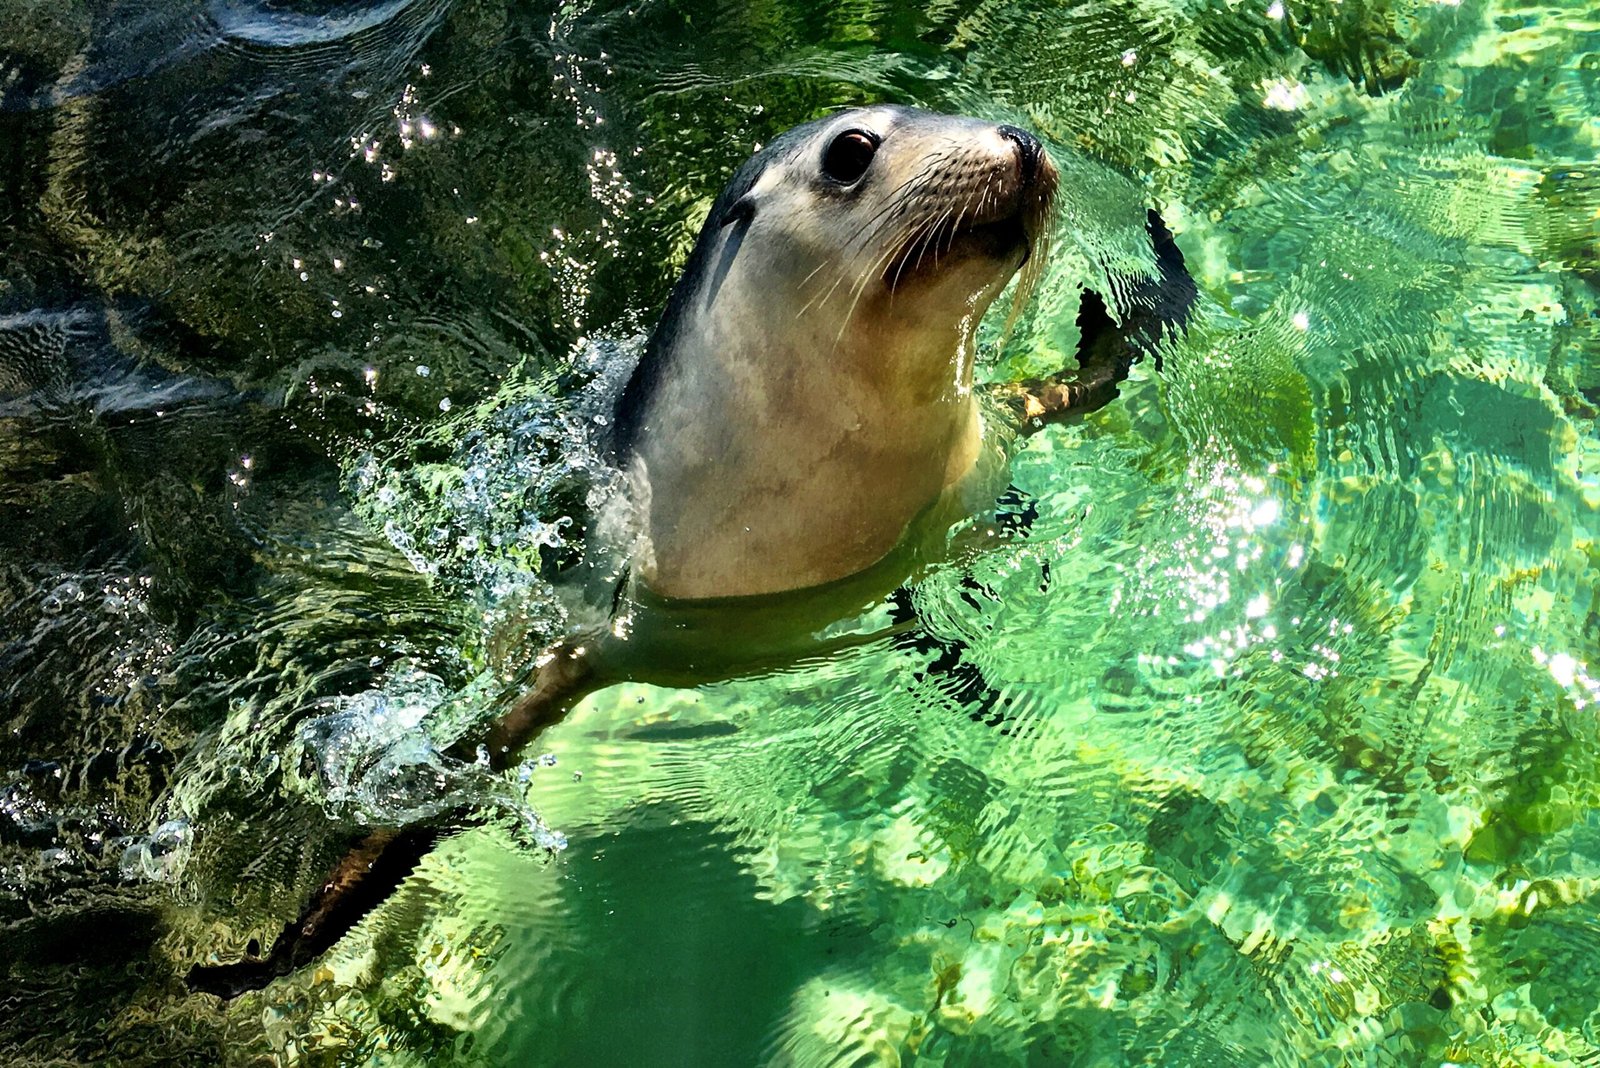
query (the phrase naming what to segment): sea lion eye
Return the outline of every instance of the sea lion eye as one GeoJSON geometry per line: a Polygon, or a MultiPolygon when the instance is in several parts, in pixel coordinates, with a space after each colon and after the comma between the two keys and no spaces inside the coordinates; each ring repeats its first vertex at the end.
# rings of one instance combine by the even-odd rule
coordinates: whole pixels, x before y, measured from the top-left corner
{"type": "Polygon", "coordinates": [[[860,179],[870,164],[878,148],[879,140],[874,135],[858,130],[851,130],[837,136],[826,149],[822,162],[823,174],[835,182],[848,185],[860,179]]]}

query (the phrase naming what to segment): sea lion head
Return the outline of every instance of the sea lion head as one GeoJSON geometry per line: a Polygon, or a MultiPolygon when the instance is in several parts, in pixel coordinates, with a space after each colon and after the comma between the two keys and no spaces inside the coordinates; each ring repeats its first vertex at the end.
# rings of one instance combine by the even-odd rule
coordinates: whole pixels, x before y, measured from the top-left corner
{"type": "MultiPolygon", "coordinates": [[[[681,349],[778,332],[819,344],[843,361],[859,350],[862,370],[870,374],[880,362],[910,373],[923,364],[945,383],[950,359],[970,355],[970,339],[985,311],[1019,268],[1024,268],[1014,306],[1020,308],[1045,264],[1058,171],[1037,138],[1018,127],[889,104],[845,111],[789,129],[743,164],[714,202],[634,380],[619,406],[618,441],[625,446],[645,394],[681,349]]],[[[962,385],[970,383],[970,359],[959,370],[962,385]]]]}
{"type": "Polygon", "coordinates": [[[1015,271],[1030,261],[1042,264],[1057,171],[1036,137],[1012,126],[891,105],[851,110],[796,128],[747,162],[713,208],[701,240],[712,262],[714,280],[723,285],[737,268],[802,297],[799,315],[836,321],[840,338],[867,322],[892,322],[898,330],[910,324],[936,328],[955,315],[959,319],[981,314],[1015,271]],[[738,264],[737,250],[752,237],[769,249],[759,263],[738,264]],[[715,277],[720,251],[729,271],[715,277]]]}
{"type": "Polygon", "coordinates": [[[632,499],[643,514],[643,545],[634,571],[662,593],[682,597],[731,596],[803,588],[857,572],[889,552],[912,518],[970,471],[979,450],[980,420],[971,389],[977,325],[1008,281],[1022,269],[1019,300],[1043,263],[1058,172],[1037,139],[1016,127],[896,106],[875,106],[836,113],[779,136],[743,165],[715,201],[665,312],[617,406],[612,442],[619,465],[634,472],[632,499]]]}

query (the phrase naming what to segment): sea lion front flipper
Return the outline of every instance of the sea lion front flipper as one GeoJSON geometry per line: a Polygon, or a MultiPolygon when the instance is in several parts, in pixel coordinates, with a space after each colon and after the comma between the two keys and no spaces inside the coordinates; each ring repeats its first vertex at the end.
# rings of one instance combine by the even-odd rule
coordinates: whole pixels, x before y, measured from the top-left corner
{"type": "Polygon", "coordinates": [[[1010,407],[1026,429],[1035,429],[1044,423],[1089,414],[1114,400],[1134,361],[1149,353],[1161,368],[1159,344],[1163,337],[1185,328],[1198,291],[1175,240],[1157,211],[1147,211],[1146,227],[1155,254],[1157,275],[1134,280],[1127,288],[1125,312],[1121,324],[1112,320],[1103,297],[1091,290],[1083,291],[1077,321],[1080,331],[1077,371],[997,386],[996,396],[1010,407]]]}
{"type": "Polygon", "coordinates": [[[401,829],[380,829],[365,836],[341,860],[297,919],[286,924],[265,958],[251,958],[227,964],[193,966],[184,980],[191,991],[213,994],[227,1000],[264,986],[312,961],[334,945],[365,916],[388,898],[434,847],[444,832],[434,827],[413,827],[401,829]]]}
{"type": "MultiPolygon", "coordinates": [[[[225,964],[194,966],[184,979],[189,989],[229,999],[265,986],[315,960],[392,895],[443,836],[469,822],[458,812],[451,827],[432,825],[378,829],[361,838],[335,867],[297,919],[286,924],[266,956],[225,964]]],[[[471,761],[485,751],[490,768],[504,771],[522,748],[544,729],[559,721],[574,704],[598,685],[585,648],[562,643],[543,656],[532,686],[505,715],[496,720],[483,738],[481,748],[468,741],[459,742],[452,754],[471,761]]]]}
{"type": "MultiPolygon", "coordinates": [[[[1048,421],[1057,421],[1092,413],[1117,397],[1119,384],[1126,379],[1132,361],[1120,358],[1120,354],[1108,354],[1112,358],[1101,358],[1099,353],[1088,354],[1080,347],[1080,369],[1072,375],[1057,375],[1005,384],[996,389],[996,394],[1014,413],[1026,430],[1036,429],[1048,421]]],[[[1083,304],[1100,303],[1098,295],[1086,289],[1083,304]]],[[[1096,348],[1111,349],[1115,346],[1103,345],[1096,348]]]]}
{"type": "MultiPolygon", "coordinates": [[[[973,721],[1004,729],[1009,701],[989,680],[980,666],[968,657],[968,643],[961,638],[937,634],[923,623],[914,604],[910,587],[901,586],[888,597],[893,646],[928,658],[925,668],[912,672],[916,681],[937,680],[938,688],[973,721]]],[[[1014,484],[997,498],[992,522],[972,530],[976,536],[967,544],[968,551],[980,552],[993,548],[997,541],[1025,541],[1039,515],[1038,498],[1014,484]]],[[[988,609],[984,602],[998,602],[999,596],[969,570],[961,575],[959,597],[980,615],[988,609]]],[[[1051,580],[1049,561],[1040,561],[1039,590],[1047,590],[1051,580]]]]}
{"type": "MultiPolygon", "coordinates": [[[[576,645],[569,641],[560,644],[542,655],[531,687],[515,702],[510,710],[491,725],[484,742],[489,766],[498,771],[509,767],[515,756],[543,730],[561,721],[576,703],[605,682],[596,676],[590,646],[576,645]]],[[[604,641],[603,636],[595,636],[594,642],[604,641]]],[[[458,750],[466,747],[458,742],[458,750]]]]}

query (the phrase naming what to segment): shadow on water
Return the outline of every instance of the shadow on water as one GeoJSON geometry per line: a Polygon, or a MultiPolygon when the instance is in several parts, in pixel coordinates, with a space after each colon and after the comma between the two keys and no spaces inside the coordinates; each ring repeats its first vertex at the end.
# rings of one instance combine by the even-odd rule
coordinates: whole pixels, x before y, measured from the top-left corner
{"type": "Polygon", "coordinates": [[[505,1062],[620,1064],[648,1060],[661,1064],[758,1063],[771,1029],[788,1009],[788,992],[851,940],[841,931],[819,932],[816,914],[796,900],[775,906],[760,899],[758,883],[728,854],[729,839],[702,825],[649,822],[642,828],[610,838],[601,855],[573,857],[563,881],[571,890],[562,921],[599,936],[567,951],[574,958],[596,954],[628,956],[637,963],[625,973],[584,967],[580,959],[550,960],[548,974],[563,977],[570,987],[552,999],[534,974],[506,987],[526,1024],[495,1057],[505,1062]],[[572,1027],[569,1020],[612,1018],[609,1027],[572,1027]],[[655,878],[640,880],[640,871],[655,871],[655,878]]]}

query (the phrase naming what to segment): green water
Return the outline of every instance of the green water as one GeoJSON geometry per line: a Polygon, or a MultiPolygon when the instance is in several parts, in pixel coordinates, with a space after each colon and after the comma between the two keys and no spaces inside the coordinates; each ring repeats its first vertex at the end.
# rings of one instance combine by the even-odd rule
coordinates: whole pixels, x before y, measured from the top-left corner
{"type": "Polygon", "coordinates": [[[1532,1065],[1600,1064],[1600,614],[1600,163],[1600,12],[1579,2],[905,3],[361,3],[0,1],[0,1061],[22,1065],[1532,1065]],[[882,99],[1024,123],[1045,137],[1066,172],[1061,247],[1037,307],[988,365],[994,379],[1053,368],[1073,346],[1077,289],[1135,250],[1145,204],[1161,208],[1202,291],[1191,331],[1085,424],[1040,433],[1013,461],[1013,482],[1038,501],[1032,534],[924,578],[913,593],[922,618],[1000,693],[980,723],[927,651],[880,643],[767,677],[680,691],[620,686],[592,696],[504,781],[447,764],[426,744],[476,720],[558,617],[538,574],[570,553],[586,475],[584,386],[648,331],[710,197],[754,146],[825,109],[882,99]],[[269,941],[363,823],[425,817],[463,802],[489,820],[434,852],[397,896],[315,967],[224,1007],[182,989],[189,965],[269,941]]]}

